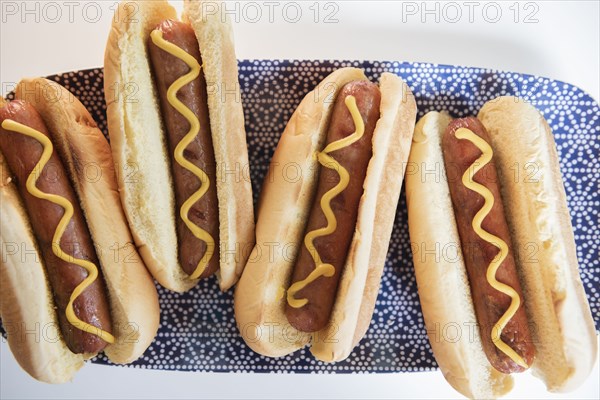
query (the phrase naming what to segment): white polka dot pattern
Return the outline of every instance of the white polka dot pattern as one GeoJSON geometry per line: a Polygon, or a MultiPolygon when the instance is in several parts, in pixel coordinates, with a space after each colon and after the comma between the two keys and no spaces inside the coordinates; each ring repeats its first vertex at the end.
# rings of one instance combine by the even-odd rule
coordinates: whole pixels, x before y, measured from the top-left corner
{"type": "MultiPolygon", "coordinates": [[[[600,198],[598,187],[600,183],[600,112],[598,104],[581,90],[568,84],[534,76],[482,69],[415,63],[327,61],[257,61],[245,60],[238,63],[247,132],[252,182],[256,201],[271,156],[288,119],[305,94],[328,74],[339,67],[348,66],[363,68],[371,79],[376,80],[383,71],[399,74],[412,87],[419,109],[419,117],[432,110],[447,110],[456,117],[474,115],[485,102],[501,95],[515,95],[528,100],[544,114],[555,134],[576,239],[582,279],[587,293],[597,329],[600,325],[600,299],[599,220],[600,198]]],[[[214,279],[205,280],[190,292],[182,295],[159,289],[162,314],[158,336],[142,358],[131,365],[140,368],[205,371],[303,372],[382,372],[430,370],[436,367],[426,334],[419,304],[409,242],[405,199],[402,193],[378,300],[369,332],[347,360],[332,365],[316,361],[306,349],[279,359],[269,359],[253,353],[243,342],[236,328],[233,312],[233,293],[220,293],[214,279]]],[[[66,73],[51,77],[78,96],[88,108],[106,135],[106,125],[102,69],[66,73]]],[[[93,362],[110,363],[103,355],[93,362]]]]}

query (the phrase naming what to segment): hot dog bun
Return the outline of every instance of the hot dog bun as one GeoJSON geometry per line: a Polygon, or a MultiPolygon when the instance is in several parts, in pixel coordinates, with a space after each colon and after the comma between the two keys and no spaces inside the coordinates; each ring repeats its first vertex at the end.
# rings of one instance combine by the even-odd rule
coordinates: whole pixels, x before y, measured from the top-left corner
{"type": "MultiPolygon", "coordinates": [[[[183,271],[178,259],[173,184],[160,109],[148,58],[146,43],[151,31],[161,22],[167,19],[178,19],[175,10],[165,1],[125,1],[119,5],[117,15],[126,17],[114,18],[105,53],[105,90],[109,131],[113,156],[118,166],[119,191],[135,241],[145,262],[156,280],[168,289],[180,292],[187,291],[199,281],[190,279],[183,271]],[[126,97],[132,90],[136,91],[134,100],[126,97]],[[162,190],[156,190],[155,182],[160,182],[162,190]],[[127,19],[134,7],[135,15],[127,19]]],[[[221,251],[220,268],[217,274],[221,290],[227,290],[238,280],[254,240],[254,223],[251,184],[243,172],[248,166],[246,139],[231,27],[229,21],[221,21],[220,14],[203,16],[201,2],[186,1],[183,20],[190,22],[196,33],[203,59],[203,71],[211,88],[208,92],[210,122],[217,166],[217,193],[219,204],[219,227],[221,251]]]]}
{"type": "Polygon", "coordinates": [[[285,298],[281,292],[289,283],[295,258],[304,234],[304,228],[317,186],[317,162],[312,155],[323,147],[330,115],[336,94],[348,82],[366,79],[361,69],[343,68],[329,75],[311,92],[306,95],[286,126],[272,160],[271,170],[263,185],[257,223],[257,243],[236,289],[235,298],[235,313],[238,326],[245,341],[255,351],[266,356],[279,357],[299,349],[312,341],[311,352],[320,360],[331,362],[346,358],[365,332],[370,321],[379,284],[399,195],[403,171],[403,162],[407,157],[416,115],[416,106],[411,92],[401,79],[385,72],[380,79],[381,113],[373,138],[373,156],[370,161],[359,210],[356,228],[342,276],[330,322],[327,328],[314,334],[299,332],[289,324],[285,315],[285,298]],[[299,180],[290,180],[274,168],[288,164],[296,165],[301,172],[299,180]]]}
{"type": "MultiPolygon", "coordinates": [[[[95,246],[108,294],[115,343],[106,346],[105,353],[113,363],[130,363],[141,356],[155,337],[159,323],[159,311],[158,296],[152,279],[133,244],[117,191],[115,172],[109,145],[89,113],[77,98],[60,85],[42,78],[22,80],[15,89],[16,98],[32,104],[52,134],[54,148],[65,164],[70,181],[74,188],[95,246]]],[[[8,341],[19,364],[33,377],[44,382],[57,383],[68,381],[83,364],[83,360],[95,354],[73,354],[60,338],[55,307],[45,271],[43,258],[38,249],[37,241],[31,230],[27,213],[15,185],[10,181],[11,173],[2,156],[2,246],[9,242],[24,243],[24,248],[2,264],[2,319],[8,334],[8,341]],[[35,326],[39,335],[25,334],[24,329],[32,330],[35,326]],[[35,254],[24,255],[35,248],[35,254]]]]}
{"type": "MultiPolygon", "coordinates": [[[[594,326],[579,276],[573,237],[553,138],[547,123],[535,108],[514,97],[503,97],[486,103],[480,112],[479,118],[490,134],[507,219],[515,249],[524,250],[532,243],[536,245],[538,262],[526,262],[518,257],[526,255],[526,251],[515,251],[519,277],[523,287],[524,300],[533,336],[537,354],[531,370],[544,380],[550,391],[561,391],[574,388],[586,378],[594,364],[597,352],[594,326]],[[515,180],[510,168],[529,162],[539,166],[536,183],[515,180]]],[[[452,118],[444,113],[430,112],[419,121],[415,130],[406,179],[409,226],[415,270],[423,313],[432,349],[442,372],[450,384],[463,395],[474,398],[488,398],[502,396],[513,388],[512,376],[500,373],[493,368],[484,354],[474,309],[448,186],[442,153],[441,138],[452,118]],[[443,337],[447,326],[455,327],[460,336],[443,337]],[[436,254],[424,253],[436,248],[436,254]]]]}

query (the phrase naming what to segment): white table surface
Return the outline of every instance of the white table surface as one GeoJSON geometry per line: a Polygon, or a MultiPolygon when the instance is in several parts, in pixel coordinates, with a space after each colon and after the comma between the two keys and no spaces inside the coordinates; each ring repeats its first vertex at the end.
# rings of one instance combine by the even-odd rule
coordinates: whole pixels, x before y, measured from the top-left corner
{"type": "MultiPolygon", "coordinates": [[[[250,7],[241,2],[229,4],[240,20],[235,25],[237,58],[354,59],[420,61],[482,67],[540,75],[576,84],[597,100],[600,96],[600,7],[598,1],[504,2],[427,2],[386,2],[344,1],[321,3],[315,8],[313,1],[292,3],[257,1],[250,7]],[[333,23],[325,23],[325,15],[336,10],[333,23]],[[301,12],[297,22],[292,23],[297,7],[301,12]],[[321,10],[316,23],[314,8],[321,10]]],[[[301,375],[182,373],[87,365],[70,384],[54,386],[37,383],[19,368],[3,340],[0,344],[0,398],[239,398],[441,398],[460,397],[445,381],[439,372],[368,375],[301,375]]],[[[0,0],[0,92],[5,95],[21,77],[44,75],[102,65],[104,48],[115,1],[78,2],[58,1],[49,2],[0,0]]],[[[542,383],[528,374],[517,376],[515,388],[508,398],[600,398],[598,363],[591,376],[577,391],[560,395],[547,393],[542,383]]]]}

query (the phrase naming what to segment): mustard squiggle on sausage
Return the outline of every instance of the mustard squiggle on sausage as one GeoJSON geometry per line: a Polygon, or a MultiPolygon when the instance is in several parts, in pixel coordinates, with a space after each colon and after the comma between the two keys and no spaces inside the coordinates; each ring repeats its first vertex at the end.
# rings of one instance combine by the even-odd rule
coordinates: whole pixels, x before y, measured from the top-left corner
{"type": "Polygon", "coordinates": [[[215,251],[215,240],[208,232],[192,222],[189,218],[189,212],[192,206],[204,196],[210,187],[210,182],[206,173],[201,168],[184,158],[184,150],[193,142],[200,130],[200,122],[194,113],[177,98],[177,92],[183,87],[193,81],[199,76],[201,67],[195,58],[176,45],[165,40],[160,30],[153,30],[150,35],[154,44],[163,50],[186,63],[190,69],[188,73],[178,78],[167,90],[167,98],[169,103],[189,121],[190,127],[189,131],[177,145],[174,152],[174,158],[178,164],[194,174],[201,182],[200,188],[183,203],[180,210],[180,217],[196,238],[205,242],[207,247],[205,252],[194,272],[190,275],[190,279],[198,279],[207,267],[215,251]]]}
{"type": "Polygon", "coordinates": [[[327,221],[327,226],[307,233],[304,239],[304,244],[311,255],[315,264],[315,269],[310,273],[308,277],[291,285],[287,292],[287,300],[291,307],[298,308],[302,307],[308,303],[307,298],[297,299],[295,297],[296,293],[321,276],[330,277],[334,275],[335,271],[335,267],[331,264],[327,263],[323,263],[314,245],[314,240],[319,237],[328,235],[334,232],[337,227],[337,221],[331,207],[331,203],[332,199],[345,190],[349,182],[349,172],[338,162],[328,154],[351,145],[360,139],[364,134],[364,122],[356,104],[356,98],[350,95],[345,98],[345,104],[351,114],[355,128],[355,133],[331,143],[325,147],[323,151],[317,153],[317,160],[323,167],[331,169],[339,173],[340,179],[338,184],[324,194],[321,199],[320,204],[327,221]]]}
{"type": "Polygon", "coordinates": [[[66,308],[66,312],[67,320],[76,328],[99,337],[107,343],[114,343],[115,339],[113,335],[97,327],[83,321],[76,316],[74,309],[73,304],[77,297],[81,295],[85,289],[91,285],[98,277],[98,269],[94,263],[84,259],[75,258],[73,255],[66,254],[60,245],[61,239],[74,213],[73,205],[66,198],[53,194],[43,192],[37,188],[36,183],[44,168],[50,159],[54,150],[53,145],[50,139],[39,131],[10,119],[5,119],[2,124],[2,128],[6,130],[16,132],[25,135],[34,139],[41,143],[43,147],[43,151],[40,159],[29,175],[26,181],[26,188],[33,196],[40,199],[49,201],[63,208],[64,212],[56,228],[52,242],[52,251],[58,258],[66,262],[77,265],[85,269],[89,275],[73,290],[66,308]]]}
{"type": "Polygon", "coordinates": [[[482,227],[483,221],[494,205],[494,197],[490,190],[483,185],[474,181],[474,175],[492,160],[493,150],[487,142],[470,130],[465,128],[458,128],[455,133],[456,138],[470,141],[483,153],[465,172],[462,176],[462,182],[464,186],[484,197],[484,204],[475,216],[472,222],[472,226],[477,235],[487,242],[498,248],[500,252],[490,263],[486,272],[486,278],[493,288],[505,294],[511,298],[511,303],[507,310],[492,328],[491,339],[495,346],[521,367],[528,368],[526,361],[501,339],[501,334],[506,325],[515,314],[520,306],[520,297],[513,287],[500,282],[496,278],[496,273],[508,254],[508,245],[500,238],[486,231],[482,227]]]}

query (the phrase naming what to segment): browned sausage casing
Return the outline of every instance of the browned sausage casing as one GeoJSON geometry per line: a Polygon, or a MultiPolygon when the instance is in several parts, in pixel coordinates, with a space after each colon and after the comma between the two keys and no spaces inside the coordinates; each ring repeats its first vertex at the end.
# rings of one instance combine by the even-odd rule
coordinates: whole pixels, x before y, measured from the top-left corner
{"type": "MultiPolygon", "coordinates": [[[[367,81],[355,81],[347,84],[340,90],[333,109],[327,135],[326,144],[331,143],[354,133],[356,128],[344,99],[350,95],[354,96],[359,110],[365,124],[364,136],[352,145],[330,153],[349,173],[350,180],[347,188],[331,201],[331,207],[337,221],[337,229],[331,234],[314,239],[315,248],[324,263],[330,263],[336,268],[333,277],[321,276],[296,293],[296,298],[306,298],[309,302],[301,308],[295,308],[286,303],[286,313],[289,323],[300,331],[313,332],[323,329],[328,324],[336,295],[338,285],[355,229],[357,218],[359,201],[363,193],[363,186],[369,161],[372,155],[372,138],[375,126],[379,118],[381,95],[377,85],[367,81]]],[[[339,183],[339,173],[331,168],[320,167],[319,182],[305,233],[327,226],[327,222],[319,202],[324,194],[339,183]]],[[[315,263],[303,241],[292,277],[291,284],[305,279],[315,268],[315,263]]]]}
{"type": "MultiPolygon", "coordinates": [[[[52,251],[52,240],[58,224],[64,213],[64,208],[46,200],[36,198],[26,189],[26,180],[41,158],[43,147],[36,139],[0,128],[0,148],[6,159],[17,187],[22,197],[47,270],[47,274],[52,290],[62,334],[69,349],[75,353],[97,353],[106,346],[106,342],[96,336],[76,328],[67,320],[65,311],[72,292],[87,276],[87,271],[83,267],[60,260],[52,251]]],[[[60,246],[69,255],[92,262],[100,269],[94,247],[78,201],[61,160],[55,150],[46,166],[39,175],[36,186],[43,192],[59,195],[73,204],[74,214],[61,239],[60,246]]],[[[82,320],[105,331],[111,332],[111,318],[104,284],[100,270],[99,276],[74,302],[75,314],[82,320]]],[[[37,111],[29,104],[22,101],[13,101],[0,109],[0,123],[6,119],[10,119],[33,128],[50,137],[45,125],[37,111]]]]}
{"type": "MultiPolygon", "coordinates": [[[[483,153],[469,141],[456,138],[455,133],[458,128],[467,128],[490,144],[488,133],[478,119],[471,117],[452,121],[447,128],[443,138],[443,152],[453,206],[457,224],[477,318],[485,352],[492,366],[499,371],[507,374],[525,370],[494,345],[491,339],[492,328],[507,310],[511,302],[511,298],[493,288],[486,279],[486,272],[490,263],[499,253],[498,248],[479,237],[472,227],[473,218],[484,204],[484,198],[462,184],[462,175],[483,153]]],[[[475,174],[474,181],[487,187],[494,196],[494,205],[482,224],[482,228],[506,242],[509,248],[509,254],[499,268],[496,275],[497,280],[514,288],[521,298],[521,305],[514,316],[508,323],[502,332],[501,339],[522,357],[529,366],[533,362],[534,350],[523,302],[523,297],[513,255],[513,248],[504,212],[503,204],[499,189],[496,169],[493,156],[491,161],[475,174]]]]}
{"type": "MultiPolygon", "coordinates": [[[[177,79],[189,72],[189,67],[182,61],[159,48],[149,39],[148,44],[156,85],[160,99],[162,115],[166,128],[175,189],[177,229],[180,262],[185,272],[189,275],[195,271],[200,260],[206,251],[206,243],[195,237],[179,216],[181,207],[186,200],[200,188],[201,181],[191,172],[179,165],[175,160],[173,155],[176,147],[189,130],[189,122],[167,101],[167,90],[177,79]]],[[[179,90],[177,96],[200,120],[200,131],[193,142],[184,151],[184,157],[204,171],[211,182],[208,191],[191,208],[189,214],[190,221],[208,232],[216,242],[213,256],[200,278],[209,277],[219,268],[219,234],[218,203],[216,189],[216,167],[210,127],[207,100],[207,90],[204,75],[201,70],[199,77],[179,90]]],[[[202,65],[202,61],[196,36],[191,26],[185,23],[171,20],[166,20],[156,27],[163,33],[163,38],[179,47],[192,56],[202,65]]]]}

